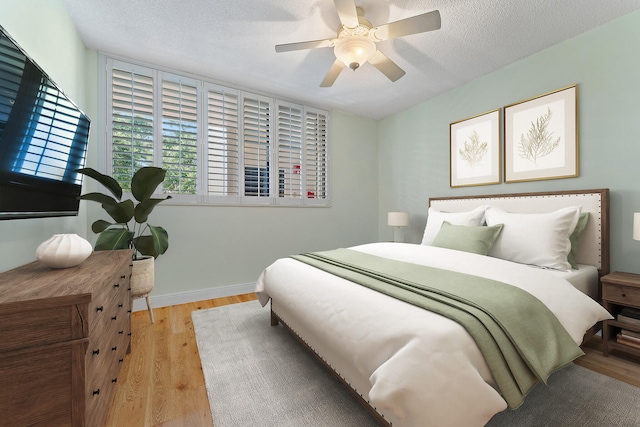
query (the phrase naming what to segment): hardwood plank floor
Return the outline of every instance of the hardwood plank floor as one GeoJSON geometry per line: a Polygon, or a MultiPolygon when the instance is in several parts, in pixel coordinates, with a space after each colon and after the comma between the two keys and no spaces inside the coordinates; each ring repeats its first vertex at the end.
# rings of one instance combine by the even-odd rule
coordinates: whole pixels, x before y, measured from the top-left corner
{"type": "MultiPolygon", "coordinates": [[[[146,310],[132,313],[132,351],[125,359],[105,426],[114,427],[212,427],[213,425],[191,319],[191,311],[255,300],[255,294],[245,294],[236,296],[221,298],[161,308],[154,310],[155,324],[151,324],[146,310]]],[[[609,357],[602,356],[599,337],[595,337],[583,347],[586,354],[575,362],[579,365],[640,387],[640,358],[615,354],[609,357]]]]}

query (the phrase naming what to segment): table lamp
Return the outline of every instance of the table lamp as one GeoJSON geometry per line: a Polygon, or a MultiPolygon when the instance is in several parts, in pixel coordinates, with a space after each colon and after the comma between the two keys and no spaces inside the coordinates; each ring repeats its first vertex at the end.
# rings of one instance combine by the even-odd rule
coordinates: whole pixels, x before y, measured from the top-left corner
{"type": "Polygon", "coordinates": [[[409,212],[388,212],[388,226],[394,227],[394,242],[403,242],[403,232],[402,228],[409,225],[409,212]]]}

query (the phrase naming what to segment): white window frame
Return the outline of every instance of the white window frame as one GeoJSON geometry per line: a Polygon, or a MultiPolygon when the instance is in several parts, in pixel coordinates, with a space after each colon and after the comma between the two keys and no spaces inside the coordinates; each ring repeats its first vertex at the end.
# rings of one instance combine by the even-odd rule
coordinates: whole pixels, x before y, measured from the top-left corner
{"type": "Polygon", "coordinates": [[[197,168],[196,194],[181,194],[171,193],[172,197],[166,204],[195,205],[299,206],[304,207],[331,207],[331,192],[329,176],[330,146],[329,124],[330,118],[329,111],[278,98],[265,94],[247,91],[197,76],[138,63],[128,59],[100,53],[100,72],[99,81],[102,89],[100,107],[105,131],[101,133],[100,143],[101,147],[100,168],[111,176],[113,166],[111,111],[112,88],[111,81],[111,69],[116,68],[150,76],[154,83],[153,87],[154,97],[153,103],[154,165],[162,167],[162,81],[166,80],[184,83],[197,88],[198,121],[197,168]],[[209,90],[224,91],[237,97],[237,139],[239,164],[237,170],[238,194],[224,195],[209,194],[208,185],[208,116],[207,112],[209,90]],[[243,115],[244,103],[247,98],[256,99],[269,104],[269,120],[270,126],[269,147],[269,197],[245,196],[244,134],[243,115]],[[302,161],[300,167],[302,186],[300,197],[279,197],[278,134],[279,130],[278,109],[280,105],[293,106],[301,108],[302,128],[302,161]],[[307,160],[306,155],[306,127],[308,114],[320,114],[326,118],[326,146],[325,153],[326,175],[324,189],[325,198],[307,198],[306,181],[307,160]]]}

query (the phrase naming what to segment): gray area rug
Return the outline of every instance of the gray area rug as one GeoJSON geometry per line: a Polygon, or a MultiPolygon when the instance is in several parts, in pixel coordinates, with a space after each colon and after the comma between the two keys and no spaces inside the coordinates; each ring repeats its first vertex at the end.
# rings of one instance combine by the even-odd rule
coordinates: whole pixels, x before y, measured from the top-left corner
{"type": "MultiPolygon", "coordinates": [[[[256,301],[192,312],[192,318],[209,400],[215,427],[261,426],[276,427],[362,427],[378,425],[374,418],[328,373],[300,345],[283,327],[271,327],[268,307],[262,308],[256,301]]],[[[567,427],[640,426],[640,389],[573,364],[551,376],[548,386],[538,385],[518,410],[499,413],[488,423],[489,427],[567,427]]]]}

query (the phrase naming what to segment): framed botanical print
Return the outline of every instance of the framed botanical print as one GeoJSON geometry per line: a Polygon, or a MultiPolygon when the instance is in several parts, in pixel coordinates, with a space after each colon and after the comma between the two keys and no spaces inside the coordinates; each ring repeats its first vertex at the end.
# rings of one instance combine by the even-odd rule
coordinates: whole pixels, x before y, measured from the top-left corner
{"type": "Polygon", "coordinates": [[[485,113],[458,121],[450,124],[450,187],[456,187],[496,184],[500,183],[500,108],[485,113]]]}
{"type": "Polygon", "coordinates": [[[505,183],[515,182],[578,177],[577,85],[574,85],[504,107],[504,135],[505,183]]]}

